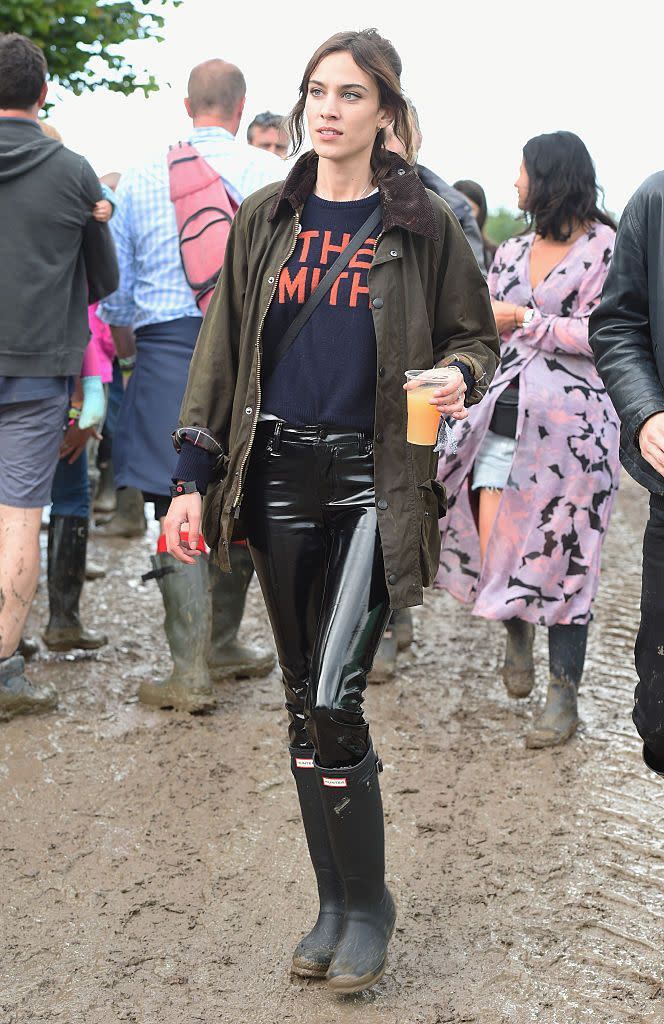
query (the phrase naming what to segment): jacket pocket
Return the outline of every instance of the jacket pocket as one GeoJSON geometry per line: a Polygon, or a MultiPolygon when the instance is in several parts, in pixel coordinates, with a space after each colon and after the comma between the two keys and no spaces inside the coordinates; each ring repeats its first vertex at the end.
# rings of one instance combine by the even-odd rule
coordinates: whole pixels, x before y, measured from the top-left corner
{"type": "Polygon", "coordinates": [[[434,513],[437,520],[446,516],[448,504],[446,490],[443,484],[435,479],[430,479],[419,485],[418,489],[420,493],[423,503],[425,512],[434,513]]]}

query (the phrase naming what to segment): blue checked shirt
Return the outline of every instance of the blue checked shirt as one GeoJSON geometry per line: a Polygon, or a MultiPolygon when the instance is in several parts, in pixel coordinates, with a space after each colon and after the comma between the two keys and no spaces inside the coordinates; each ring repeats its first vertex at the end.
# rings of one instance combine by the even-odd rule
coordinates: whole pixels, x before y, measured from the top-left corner
{"type": "MultiPolygon", "coordinates": [[[[98,314],[105,323],[136,328],[179,318],[201,316],[185,279],[180,259],[175,211],[169,195],[169,176],[165,152],[163,157],[145,166],[128,170],[122,177],[116,194],[117,204],[110,225],[116,246],[120,272],[120,288],[99,305],[98,314]]],[[[193,128],[189,141],[220,175],[230,196],[238,203],[258,189],[285,176],[287,166],[279,158],[235,139],[229,132],[220,127],[193,128]]]]}

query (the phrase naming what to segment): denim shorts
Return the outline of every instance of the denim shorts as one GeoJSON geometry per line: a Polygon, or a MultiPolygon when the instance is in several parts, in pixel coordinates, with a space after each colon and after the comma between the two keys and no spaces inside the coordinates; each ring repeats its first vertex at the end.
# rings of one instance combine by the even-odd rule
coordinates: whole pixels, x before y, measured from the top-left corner
{"type": "Polygon", "coordinates": [[[40,508],[50,503],[52,482],[58,462],[60,446],[62,442],[68,398],[67,391],[63,388],[61,394],[55,396],[0,404],[0,504],[21,508],[40,508]]]}
{"type": "Polygon", "coordinates": [[[507,484],[517,443],[516,439],[496,434],[489,430],[478,453],[473,467],[472,490],[487,489],[496,489],[503,490],[507,484]]]}

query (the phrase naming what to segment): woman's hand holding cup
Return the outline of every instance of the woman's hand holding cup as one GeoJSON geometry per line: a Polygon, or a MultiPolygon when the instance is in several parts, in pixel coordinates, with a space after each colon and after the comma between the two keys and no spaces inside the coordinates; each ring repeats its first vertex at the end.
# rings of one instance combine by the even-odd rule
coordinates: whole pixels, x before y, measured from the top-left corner
{"type": "Polygon", "coordinates": [[[431,391],[429,403],[436,408],[441,416],[450,417],[456,420],[462,420],[469,416],[464,404],[467,387],[462,372],[456,367],[447,367],[443,369],[437,368],[423,372],[417,380],[410,380],[403,386],[406,391],[414,389],[422,386],[422,381],[430,377],[436,380],[443,374],[447,378],[431,391]]]}

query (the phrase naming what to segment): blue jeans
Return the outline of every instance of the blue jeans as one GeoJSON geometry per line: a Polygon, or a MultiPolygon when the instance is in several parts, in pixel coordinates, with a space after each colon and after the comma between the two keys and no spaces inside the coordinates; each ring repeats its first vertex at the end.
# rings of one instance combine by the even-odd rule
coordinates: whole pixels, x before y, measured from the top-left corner
{"type": "Polygon", "coordinates": [[[88,464],[87,453],[85,450],[71,466],[68,461],[69,456],[59,460],[53,481],[51,496],[51,515],[80,517],[88,519],[90,511],[90,493],[88,475],[88,464]]]}

